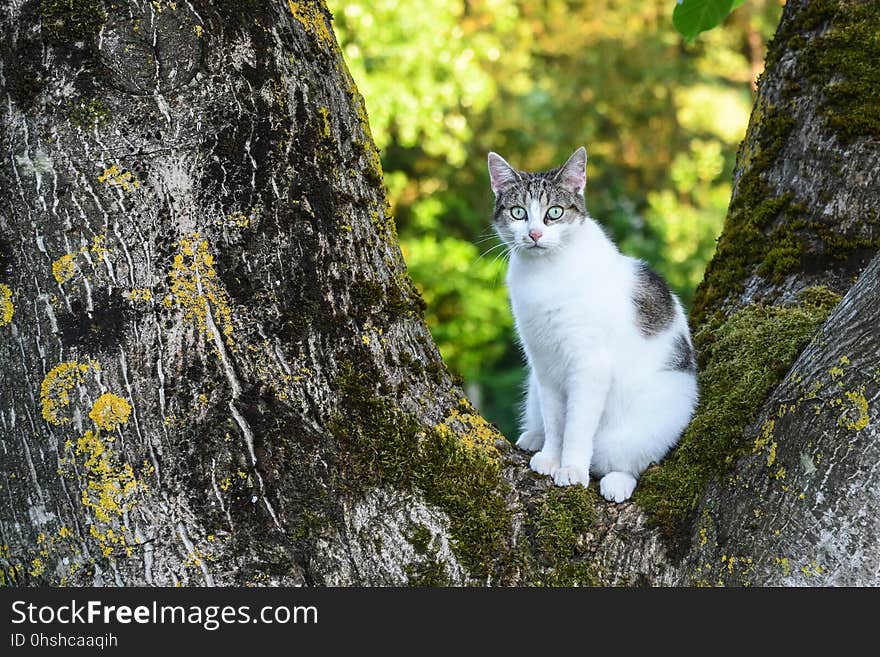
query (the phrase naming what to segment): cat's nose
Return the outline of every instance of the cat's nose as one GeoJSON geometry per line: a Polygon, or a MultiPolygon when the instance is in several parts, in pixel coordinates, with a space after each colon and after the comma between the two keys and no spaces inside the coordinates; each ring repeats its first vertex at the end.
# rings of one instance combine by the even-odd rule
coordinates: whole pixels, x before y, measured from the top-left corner
{"type": "Polygon", "coordinates": [[[529,231],[529,235],[534,242],[537,243],[540,238],[542,237],[543,233],[539,230],[534,229],[529,231]]]}

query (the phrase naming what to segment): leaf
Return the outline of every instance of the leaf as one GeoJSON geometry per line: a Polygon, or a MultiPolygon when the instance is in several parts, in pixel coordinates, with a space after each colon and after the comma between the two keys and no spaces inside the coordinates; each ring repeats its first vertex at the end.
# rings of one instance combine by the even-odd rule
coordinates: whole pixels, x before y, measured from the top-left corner
{"type": "Polygon", "coordinates": [[[745,2],[745,0],[734,0],[732,5],[731,12],[737,8],[745,2]]]}
{"type": "Polygon", "coordinates": [[[673,12],[673,25],[688,41],[693,40],[699,33],[710,29],[721,23],[733,8],[734,0],[680,0],[673,12]]]}

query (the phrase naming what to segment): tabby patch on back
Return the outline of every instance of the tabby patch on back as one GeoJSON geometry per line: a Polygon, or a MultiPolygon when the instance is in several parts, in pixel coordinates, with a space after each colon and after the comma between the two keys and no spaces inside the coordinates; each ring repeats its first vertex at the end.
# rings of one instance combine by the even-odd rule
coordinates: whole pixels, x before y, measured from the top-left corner
{"type": "Polygon", "coordinates": [[[636,321],[640,331],[646,336],[654,335],[666,329],[674,320],[676,307],[672,294],[664,280],[645,263],[639,263],[636,274],[637,278],[633,298],[636,309],[636,321]]]}

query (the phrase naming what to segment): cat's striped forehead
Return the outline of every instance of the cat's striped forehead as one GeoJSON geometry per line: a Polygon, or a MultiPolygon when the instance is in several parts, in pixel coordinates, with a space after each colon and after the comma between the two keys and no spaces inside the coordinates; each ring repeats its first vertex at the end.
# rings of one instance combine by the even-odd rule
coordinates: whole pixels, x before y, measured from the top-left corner
{"type": "Polygon", "coordinates": [[[573,193],[558,183],[556,179],[560,169],[556,168],[547,171],[539,172],[533,172],[517,171],[518,179],[508,185],[496,196],[495,211],[496,220],[503,210],[517,205],[526,206],[532,201],[537,201],[542,206],[561,205],[567,208],[574,207],[582,212],[586,210],[583,195],[573,193]]]}

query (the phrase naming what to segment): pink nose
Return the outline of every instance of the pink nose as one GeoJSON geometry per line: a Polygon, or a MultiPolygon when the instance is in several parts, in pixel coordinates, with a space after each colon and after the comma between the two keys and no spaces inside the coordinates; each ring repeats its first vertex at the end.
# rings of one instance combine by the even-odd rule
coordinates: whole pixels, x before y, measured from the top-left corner
{"type": "Polygon", "coordinates": [[[541,238],[543,234],[541,231],[537,230],[529,230],[529,235],[533,241],[537,243],[540,238],[541,238]]]}

